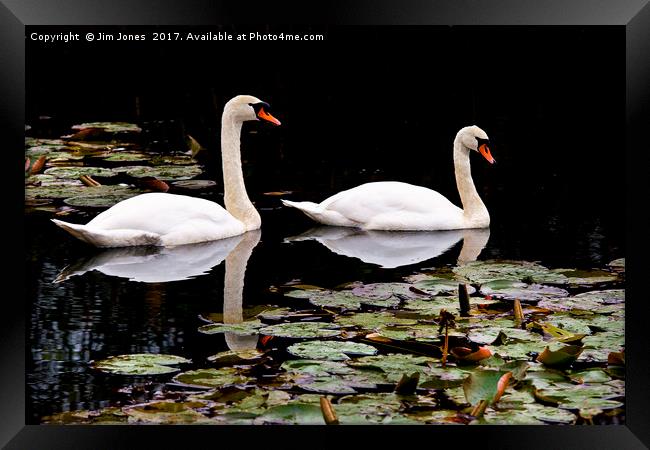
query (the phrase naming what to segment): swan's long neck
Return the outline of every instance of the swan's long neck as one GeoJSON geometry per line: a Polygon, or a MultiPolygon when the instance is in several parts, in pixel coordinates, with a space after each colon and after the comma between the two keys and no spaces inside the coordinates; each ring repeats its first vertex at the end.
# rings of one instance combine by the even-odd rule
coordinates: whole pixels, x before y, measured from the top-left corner
{"type": "Polygon", "coordinates": [[[261,219],[259,214],[251,202],[247,194],[244,182],[241,161],[240,145],[242,122],[231,115],[228,110],[225,110],[222,119],[221,141],[224,188],[224,198],[225,206],[229,213],[244,224],[246,231],[257,229],[261,227],[261,219]]]}
{"type": "Polygon", "coordinates": [[[454,161],[456,182],[463,207],[463,214],[465,220],[479,226],[486,226],[489,222],[489,215],[488,210],[479,196],[473,181],[471,174],[469,149],[463,145],[459,138],[456,138],[454,145],[454,161]]]}

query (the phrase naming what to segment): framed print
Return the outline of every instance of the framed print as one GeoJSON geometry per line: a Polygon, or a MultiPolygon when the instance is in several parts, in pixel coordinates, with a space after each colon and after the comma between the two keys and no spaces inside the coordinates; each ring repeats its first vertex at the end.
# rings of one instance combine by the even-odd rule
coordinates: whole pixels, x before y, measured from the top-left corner
{"type": "Polygon", "coordinates": [[[649,5],[642,0],[606,5],[594,2],[489,2],[325,3],[312,10],[301,4],[134,2],[4,2],[0,5],[4,142],[12,173],[23,147],[24,180],[7,181],[7,247],[26,262],[23,269],[9,261],[6,282],[2,443],[8,448],[116,448],[139,442],[163,447],[226,435],[246,443],[291,440],[334,445],[362,434],[371,441],[416,436],[424,442],[445,440],[461,447],[485,442],[504,448],[618,448],[646,448],[650,440],[647,430],[648,378],[643,292],[642,219],[648,92],[649,5]],[[22,292],[11,288],[23,274],[22,292]]]}

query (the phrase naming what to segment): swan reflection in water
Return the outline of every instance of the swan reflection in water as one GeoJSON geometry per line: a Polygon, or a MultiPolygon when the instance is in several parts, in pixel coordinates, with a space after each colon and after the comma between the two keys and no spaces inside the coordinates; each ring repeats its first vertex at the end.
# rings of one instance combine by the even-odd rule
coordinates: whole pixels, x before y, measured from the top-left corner
{"type": "MultiPolygon", "coordinates": [[[[227,324],[243,323],[243,296],[244,280],[247,263],[261,236],[261,230],[255,230],[230,238],[210,242],[172,247],[134,247],[109,249],[93,256],[84,258],[63,270],[54,281],[58,283],[77,275],[96,270],[110,276],[125,278],[129,280],[148,283],[158,283],[190,279],[205,274],[225,260],[224,294],[223,301],[223,322],[227,324]]],[[[231,351],[255,349],[259,336],[238,336],[231,333],[225,333],[225,340],[231,351]]]]}
{"type": "Polygon", "coordinates": [[[359,259],[364,262],[378,265],[384,268],[395,268],[418,263],[438,256],[446,252],[462,239],[463,245],[458,258],[458,263],[475,261],[488,242],[490,234],[489,228],[435,231],[365,231],[357,228],[343,227],[320,226],[313,228],[302,234],[284,239],[284,243],[311,240],[317,241],[334,253],[359,259]]]}

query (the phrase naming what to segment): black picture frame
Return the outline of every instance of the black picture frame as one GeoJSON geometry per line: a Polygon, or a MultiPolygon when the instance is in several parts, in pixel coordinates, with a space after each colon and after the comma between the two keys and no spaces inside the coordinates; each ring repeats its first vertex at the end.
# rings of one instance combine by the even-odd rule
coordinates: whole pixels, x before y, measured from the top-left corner
{"type": "MultiPolygon", "coordinates": [[[[0,0],[0,133],[8,165],[20,167],[20,153],[14,150],[23,146],[24,129],[25,25],[190,25],[287,23],[453,25],[609,25],[625,27],[626,33],[626,83],[626,144],[627,213],[625,218],[627,225],[627,278],[626,351],[629,355],[626,370],[626,426],[572,426],[396,427],[374,427],[371,431],[357,427],[331,427],[327,430],[311,427],[258,427],[246,437],[247,445],[265,445],[290,441],[294,444],[330,448],[355,437],[363,437],[364,446],[395,438],[407,444],[419,442],[434,445],[443,437],[458,447],[469,446],[470,440],[489,448],[545,448],[634,449],[650,447],[650,411],[648,345],[644,309],[647,304],[643,290],[643,244],[647,243],[642,211],[647,187],[648,132],[650,101],[650,7],[647,0],[621,0],[606,2],[591,0],[492,0],[414,0],[395,2],[381,0],[310,2],[286,1],[281,2],[194,0],[115,0],[110,2],[95,0],[0,0]]],[[[131,448],[137,440],[151,447],[171,448],[175,442],[195,443],[224,442],[224,435],[234,439],[250,432],[242,427],[106,427],[25,425],[25,375],[26,348],[24,296],[13,288],[16,280],[26,280],[20,265],[10,265],[5,273],[4,318],[0,327],[0,341],[2,362],[0,443],[9,449],[131,448]]],[[[5,190],[4,225],[8,243],[24,242],[22,223],[23,191],[5,190]]],[[[15,245],[16,258],[22,258],[20,246],[15,245]]],[[[11,185],[20,186],[20,180],[8,181],[11,185]]]]}

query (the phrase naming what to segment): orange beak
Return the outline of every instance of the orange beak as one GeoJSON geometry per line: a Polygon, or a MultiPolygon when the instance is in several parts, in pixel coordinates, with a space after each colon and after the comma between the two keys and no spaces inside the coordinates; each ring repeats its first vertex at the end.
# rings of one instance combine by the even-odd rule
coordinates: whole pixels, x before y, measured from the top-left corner
{"type": "Polygon", "coordinates": [[[493,164],[497,161],[493,158],[490,152],[490,150],[487,144],[483,144],[479,146],[479,151],[487,161],[493,164]]]}
{"type": "Polygon", "coordinates": [[[257,115],[260,118],[270,122],[276,125],[281,125],[281,122],[270,114],[266,112],[261,107],[257,115]]]}

